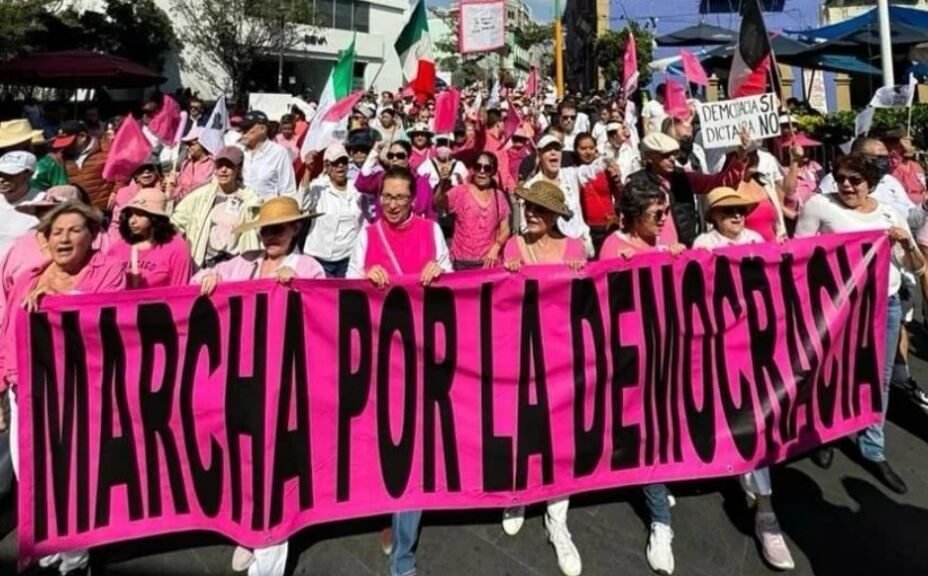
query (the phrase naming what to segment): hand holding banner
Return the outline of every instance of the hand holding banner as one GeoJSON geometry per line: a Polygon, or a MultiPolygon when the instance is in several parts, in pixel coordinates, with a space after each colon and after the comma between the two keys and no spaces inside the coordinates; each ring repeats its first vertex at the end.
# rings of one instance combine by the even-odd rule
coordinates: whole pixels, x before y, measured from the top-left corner
{"type": "Polygon", "coordinates": [[[774,137],[780,135],[780,126],[776,95],[772,93],[721,101],[701,103],[697,108],[700,119],[704,148],[710,149],[740,145],[740,134],[742,129],[746,127],[752,140],[756,141],[774,137]]]}

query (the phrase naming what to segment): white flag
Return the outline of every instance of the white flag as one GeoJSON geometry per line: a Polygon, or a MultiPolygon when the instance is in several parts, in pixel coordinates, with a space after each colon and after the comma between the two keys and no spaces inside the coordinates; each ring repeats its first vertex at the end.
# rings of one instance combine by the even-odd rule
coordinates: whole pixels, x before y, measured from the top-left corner
{"type": "Polygon", "coordinates": [[[867,135],[871,127],[875,110],[872,106],[868,106],[858,114],[855,120],[855,138],[862,134],[867,135]]]}
{"type": "Polygon", "coordinates": [[[869,105],[875,108],[902,107],[908,107],[912,106],[917,85],[914,75],[910,74],[908,84],[885,87],[881,87],[875,93],[869,105]]]}
{"type": "Polygon", "coordinates": [[[206,124],[203,128],[199,140],[200,143],[210,154],[215,155],[224,145],[224,136],[231,126],[230,121],[225,102],[225,95],[221,93],[216,97],[216,102],[206,124]]]}

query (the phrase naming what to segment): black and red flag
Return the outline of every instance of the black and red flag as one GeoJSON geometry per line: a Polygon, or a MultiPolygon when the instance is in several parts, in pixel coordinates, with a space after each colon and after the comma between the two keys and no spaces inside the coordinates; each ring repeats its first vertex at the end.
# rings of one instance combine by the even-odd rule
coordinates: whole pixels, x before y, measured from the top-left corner
{"type": "Polygon", "coordinates": [[[766,92],[768,74],[772,64],[772,50],[760,7],[759,0],[742,0],[742,20],[737,43],[735,47],[728,83],[728,95],[732,98],[761,94],[766,92]]]}

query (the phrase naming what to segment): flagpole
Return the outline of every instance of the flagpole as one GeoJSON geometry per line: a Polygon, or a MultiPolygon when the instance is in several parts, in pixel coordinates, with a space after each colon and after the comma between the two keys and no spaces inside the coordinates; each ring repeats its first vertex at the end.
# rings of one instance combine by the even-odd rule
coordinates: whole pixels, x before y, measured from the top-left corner
{"type": "Polygon", "coordinates": [[[553,28],[554,32],[555,62],[556,90],[558,99],[563,98],[564,92],[563,46],[562,46],[563,38],[561,20],[560,0],[554,0],[554,23],[553,28]]]}

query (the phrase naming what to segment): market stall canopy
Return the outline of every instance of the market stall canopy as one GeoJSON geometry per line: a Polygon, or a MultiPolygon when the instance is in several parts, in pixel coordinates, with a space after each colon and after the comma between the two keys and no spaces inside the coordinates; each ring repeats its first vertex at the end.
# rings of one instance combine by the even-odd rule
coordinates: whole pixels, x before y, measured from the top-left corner
{"type": "Polygon", "coordinates": [[[166,79],[159,74],[141,65],[123,58],[100,53],[79,51],[50,52],[29,54],[0,63],[0,84],[36,86],[58,88],[93,88],[97,87],[120,88],[144,87],[161,84],[166,79]]]}
{"type": "Polygon", "coordinates": [[[658,37],[656,40],[657,46],[666,47],[704,46],[734,43],[737,38],[737,31],[710,25],[701,22],[700,24],[681,29],[658,37]]]}
{"type": "MultiPolygon", "coordinates": [[[[869,28],[879,31],[878,10],[873,8],[857,16],[834,24],[814,29],[800,30],[787,30],[786,33],[795,35],[812,40],[830,40],[845,36],[850,33],[869,28]]],[[[892,5],[888,8],[893,30],[899,25],[904,25],[918,29],[928,29],[928,11],[892,5]]]]}

